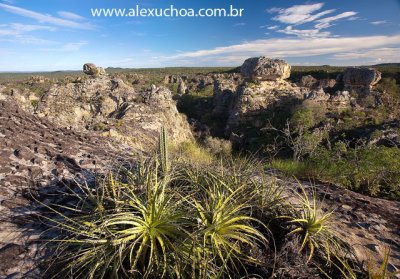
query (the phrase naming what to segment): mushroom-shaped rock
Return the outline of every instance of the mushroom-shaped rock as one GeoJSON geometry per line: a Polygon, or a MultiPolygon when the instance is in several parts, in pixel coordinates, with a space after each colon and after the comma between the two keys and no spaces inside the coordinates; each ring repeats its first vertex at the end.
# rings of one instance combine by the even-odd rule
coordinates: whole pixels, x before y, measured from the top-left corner
{"type": "Polygon", "coordinates": [[[271,59],[264,56],[260,57],[256,57],[247,59],[241,67],[241,72],[243,76],[247,79],[251,80],[268,81],[273,81],[287,79],[290,75],[291,67],[286,61],[278,59],[271,59]]]}
{"type": "Polygon", "coordinates": [[[370,88],[375,85],[380,81],[381,77],[381,73],[377,70],[372,68],[358,67],[352,67],[346,69],[343,74],[343,82],[346,88],[355,88],[357,87],[370,88]]]}
{"type": "Polygon", "coordinates": [[[83,65],[83,72],[87,75],[96,77],[99,76],[105,75],[106,73],[104,69],[100,67],[97,67],[95,64],[91,63],[87,63],[83,65]]]}

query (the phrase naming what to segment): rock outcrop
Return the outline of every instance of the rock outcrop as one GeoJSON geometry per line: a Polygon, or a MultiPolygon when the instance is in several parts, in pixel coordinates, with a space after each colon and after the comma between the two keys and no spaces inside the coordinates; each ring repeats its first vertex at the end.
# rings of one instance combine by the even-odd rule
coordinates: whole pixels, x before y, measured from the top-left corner
{"type": "Polygon", "coordinates": [[[346,69],[343,74],[342,79],[343,85],[344,83],[345,90],[362,91],[367,91],[369,92],[372,88],[374,86],[380,81],[381,77],[381,73],[377,70],[372,68],[358,67],[352,67],[346,69]]]}
{"type": "Polygon", "coordinates": [[[299,105],[316,108],[322,114],[332,111],[339,111],[358,106],[356,98],[352,97],[351,92],[355,90],[362,95],[365,92],[370,92],[380,79],[381,75],[378,70],[363,68],[348,68],[339,80],[326,78],[318,80],[310,75],[303,76],[297,85],[284,80],[290,76],[290,65],[282,60],[261,57],[247,59],[240,69],[247,82],[231,80],[223,76],[215,78],[214,89],[214,102],[213,113],[222,119],[226,119],[226,136],[232,138],[244,140],[252,133],[256,133],[267,124],[272,117],[290,117],[290,111],[299,105]]]}
{"type": "Polygon", "coordinates": [[[178,94],[185,94],[189,92],[189,90],[186,85],[184,81],[182,80],[180,80],[177,91],[178,94]]]}
{"type": "Polygon", "coordinates": [[[83,72],[87,75],[94,77],[98,77],[101,76],[106,75],[106,71],[102,68],[101,67],[97,67],[95,64],[91,63],[87,63],[83,65],[83,72]]]}
{"type": "Polygon", "coordinates": [[[264,81],[257,85],[251,86],[245,84],[239,87],[236,93],[236,98],[232,109],[230,112],[227,124],[227,133],[235,132],[236,133],[244,128],[244,127],[260,129],[267,124],[268,119],[267,115],[272,116],[273,111],[279,111],[284,110],[293,106],[301,100],[303,100],[305,95],[310,91],[299,87],[285,81],[264,81]]]}
{"type": "Polygon", "coordinates": [[[239,79],[227,79],[222,77],[217,79],[214,84],[214,114],[218,114],[222,118],[227,120],[226,131],[226,135],[231,138],[234,133],[237,138],[244,138],[239,135],[246,133],[244,130],[254,129],[259,131],[268,121],[267,113],[277,110],[283,109],[287,106],[291,106],[303,99],[311,90],[307,88],[299,87],[283,79],[290,77],[290,65],[282,60],[261,57],[247,59],[241,67],[242,75],[249,81],[243,82],[239,79]]]}
{"type": "Polygon", "coordinates": [[[20,92],[1,96],[7,99],[16,100],[21,107],[53,122],[63,127],[72,128],[76,130],[95,130],[104,135],[114,137],[135,147],[146,146],[155,146],[159,131],[163,125],[168,131],[171,139],[175,144],[193,139],[186,117],[178,112],[175,102],[172,98],[172,93],[167,88],[154,86],[138,93],[131,85],[126,84],[122,79],[112,78],[102,74],[101,70],[93,65],[85,64],[85,73],[90,74],[90,78],[64,84],[55,84],[39,99],[32,100],[30,92],[20,92]],[[35,106],[31,106],[34,101],[35,106]]]}
{"type": "Polygon", "coordinates": [[[314,88],[317,86],[318,82],[318,80],[314,78],[314,77],[310,75],[307,75],[302,77],[299,83],[299,86],[303,87],[314,88]]]}
{"type": "Polygon", "coordinates": [[[256,57],[247,59],[244,63],[241,68],[241,72],[243,76],[249,80],[258,81],[272,81],[281,80],[289,78],[290,74],[291,67],[286,61],[278,59],[271,59],[263,56],[261,57],[256,57]]]}
{"type": "Polygon", "coordinates": [[[79,181],[93,181],[95,173],[104,171],[114,165],[118,166],[136,157],[138,150],[106,138],[87,133],[82,133],[59,127],[49,121],[26,112],[19,107],[16,102],[2,100],[0,104],[0,212],[1,219],[0,236],[0,278],[43,278],[36,274],[36,269],[37,260],[44,255],[40,248],[42,243],[39,239],[44,229],[39,216],[42,206],[32,207],[32,196],[39,192],[51,191],[52,194],[47,195],[59,200],[66,185],[74,180],[79,181]]]}
{"type": "Polygon", "coordinates": [[[238,88],[239,84],[236,80],[232,79],[226,79],[222,78],[220,79],[216,79],[214,83],[213,109],[213,113],[224,118],[228,117],[230,112],[233,108],[236,95],[236,92],[238,88]]]}

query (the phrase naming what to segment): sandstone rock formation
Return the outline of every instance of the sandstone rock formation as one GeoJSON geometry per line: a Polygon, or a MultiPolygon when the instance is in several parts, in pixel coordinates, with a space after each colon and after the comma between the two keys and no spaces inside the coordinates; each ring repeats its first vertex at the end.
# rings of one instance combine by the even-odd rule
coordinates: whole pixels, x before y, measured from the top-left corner
{"type": "Polygon", "coordinates": [[[241,67],[242,74],[249,82],[238,80],[229,79],[225,76],[216,76],[214,84],[214,102],[213,113],[221,119],[226,119],[226,136],[237,139],[245,140],[250,133],[257,133],[270,119],[282,112],[282,117],[290,117],[290,112],[295,106],[302,105],[317,109],[322,115],[331,111],[339,111],[357,106],[357,100],[351,96],[349,90],[357,90],[358,93],[369,92],[380,79],[381,73],[373,69],[357,68],[347,68],[339,82],[334,79],[324,79],[318,80],[310,75],[303,76],[298,86],[283,79],[290,77],[290,65],[281,60],[260,57],[247,59],[241,67]],[[337,90],[344,86],[345,90],[337,90]]]}
{"type": "Polygon", "coordinates": [[[318,87],[324,89],[324,90],[328,89],[333,88],[337,85],[337,83],[336,79],[320,79],[318,82],[318,87]]]}
{"type": "Polygon", "coordinates": [[[339,108],[348,108],[351,104],[352,99],[349,92],[347,91],[338,91],[334,94],[330,96],[329,101],[334,107],[339,108]]]}
{"type": "Polygon", "coordinates": [[[256,57],[247,59],[244,63],[241,68],[241,72],[244,77],[250,80],[267,81],[272,81],[281,80],[289,78],[290,74],[291,66],[286,62],[282,60],[276,59],[271,59],[264,56],[260,57],[256,57]]]}
{"type": "Polygon", "coordinates": [[[313,77],[310,75],[306,75],[301,78],[299,85],[303,87],[314,88],[318,84],[318,80],[313,77]]]}
{"type": "Polygon", "coordinates": [[[213,114],[221,116],[224,118],[228,117],[230,112],[233,108],[234,103],[237,89],[239,85],[238,81],[231,78],[229,79],[220,78],[215,80],[214,84],[213,109],[213,114]]]}
{"type": "Polygon", "coordinates": [[[314,90],[309,93],[306,97],[306,100],[311,100],[318,103],[323,104],[327,102],[330,98],[331,97],[330,94],[323,92],[325,91],[321,88],[317,89],[319,90],[314,90]]]}
{"type": "Polygon", "coordinates": [[[236,100],[231,111],[230,112],[227,124],[227,133],[236,132],[243,129],[243,127],[259,129],[266,125],[268,120],[267,115],[275,111],[284,110],[294,105],[304,98],[304,96],[310,91],[307,89],[301,88],[284,81],[264,81],[258,85],[249,87],[245,85],[239,87],[236,93],[236,100]]]}
{"type": "Polygon", "coordinates": [[[164,125],[168,131],[173,142],[178,143],[193,139],[190,128],[185,116],[179,113],[170,91],[163,87],[159,88],[155,86],[138,93],[132,86],[125,83],[121,78],[111,78],[106,75],[99,75],[98,68],[92,65],[85,64],[85,71],[90,74],[91,78],[65,84],[55,84],[39,99],[32,100],[30,92],[21,92],[5,95],[6,99],[16,100],[21,107],[38,115],[56,123],[62,127],[72,128],[78,130],[95,130],[106,136],[111,136],[137,147],[144,146],[155,146],[160,128],[164,125]],[[32,101],[36,102],[34,108],[32,105],[32,101]]]}
{"type": "Polygon", "coordinates": [[[180,80],[177,91],[178,94],[185,94],[189,92],[189,90],[186,85],[184,81],[182,80],[180,80]]]}
{"type": "Polygon", "coordinates": [[[0,236],[0,278],[43,278],[36,274],[35,265],[38,259],[44,255],[41,249],[40,234],[44,231],[39,216],[41,206],[31,207],[32,197],[37,191],[42,192],[51,191],[54,199],[60,200],[67,184],[75,179],[80,182],[93,180],[96,172],[106,171],[110,166],[122,164],[135,157],[139,150],[106,138],[87,133],[82,133],[58,127],[49,121],[26,112],[19,107],[15,102],[2,100],[0,104],[0,212],[1,219],[0,236]]]}
{"type": "Polygon", "coordinates": [[[103,68],[99,67],[92,63],[87,63],[83,65],[83,72],[88,75],[90,76],[97,77],[101,76],[106,74],[105,70],[103,68]]]}
{"type": "Polygon", "coordinates": [[[247,79],[253,82],[243,82],[239,79],[227,79],[222,77],[217,79],[214,86],[214,113],[218,114],[227,119],[226,131],[226,135],[230,137],[234,134],[239,138],[241,138],[240,134],[244,133],[244,130],[251,129],[259,130],[267,123],[268,119],[266,115],[274,110],[284,109],[286,106],[290,106],[300,101],[310,92],[310,88],[300,87],[284,80],[284,79],[290,76],[290,65],[282,60],[261,57],[247,59],[241,67],[242,75],[247,79]]]}
{"type": "Polygon", "coordinates": [[[31,76],[29,79],[28,83],[31,84],[42,84],[46,82],[49,82],[50,80],[50,79],[43,76],[35,75],[36,76],[31,76]]]}
{"type": "Polygon", "coordinates": [[[379,82],[381,78],[381,73],[377,70],[372,68],[358,67],[352,67],[346,69],[343,74],[342,80],[344,84],[346,90],[363,91],[367,91],[371,90],[373,86],[379,82]]]}

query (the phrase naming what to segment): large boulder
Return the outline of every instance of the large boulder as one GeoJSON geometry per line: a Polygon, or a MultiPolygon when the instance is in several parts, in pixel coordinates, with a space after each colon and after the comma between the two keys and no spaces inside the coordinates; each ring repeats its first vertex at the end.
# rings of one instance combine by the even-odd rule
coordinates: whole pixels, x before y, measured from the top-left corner
{"type": "Polygon", "coordinates": [[[241,72],[243,76],[247,79],[257,81],[273,81],[287,79],[290,75],[291,67],[286,61],[278,59],[271,59],[263,56],[261,57],[256,57],[247,59],[241,67],[241,72]]]}
{"type": "Polygon", "coordinates": [[[370,89],[380,81],[381,77],[381,73],[377,70],[372,68],[358,67],[350,67],[345,70],[343,74],[343,78],[342,78],[345,88],[350,90],[365,89],[370,89]]]}
{"type": "Polygon", "coordinates": [[[99,67],[92,63],[87,63],[83,65],[83,72],[87,75],[96,77],[101,76],[106,74],[105,70],[103,68],[99,67]]]}

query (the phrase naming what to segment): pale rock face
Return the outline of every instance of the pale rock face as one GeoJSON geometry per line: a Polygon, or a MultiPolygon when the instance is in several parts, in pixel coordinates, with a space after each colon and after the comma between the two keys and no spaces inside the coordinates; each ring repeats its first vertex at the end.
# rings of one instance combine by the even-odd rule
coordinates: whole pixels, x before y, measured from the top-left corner
{"type": "MultiPolygon", "coordinates": [[[[171,91],[166,88],[153,85],[150,89],[143,92],[136,92],[132,86],[124,83],[121,79],[111,79],[106,75],[101,76],[93,76],[78,83],[72,82],[65,84],[54,84],[39,101],[35,112],[38,116],[43,117],[62,127],[74,128],[79,131],[91,130],[100,131],[105,135],[124,142],[141,149],[154,147],[158,139],[160,128],[164,126],[168,131],[171,142],[178,143],[194,139],[190,127],[185,116],[178,112],[175,101],[173,100],[171,91]]],[[[33,108],[27,94],[16,93],[11,98],[19,103],[21,108],[33,108]]],[[[83,67],[88,71],[93,68],[87,66],[83,67]]]]}
{"type": "Polygon", "coordinates": [[[178,87],[177,93],[180,94],[185,94],[189,92],[189,91],[184,81],[182,80],[180,80],[178,87]]]}
{"type": "Polygon", "coordinates": [[[237,89],[239,85],[234,79],[226,79],[220,78],[215,80],[214,85],[214,90],[213,103],[214,107],[212,112],[217,115],[221,115],[225,118],[227,116],[233,107],[234,101],[236,94],[237,89]]]}
{"type": "Polygon", "coordinates": [[[303,87],[305,87],[312,88],[316,86],[318,82],[319,81],[310,75],[305,75],[307,76],[302,76],[301,80],[299,85],[303,87]]]}
{"type": "Polygon", "coordinates": [[[347,91],[338,91],[330,97],[329,102],[333,105],[338,108],[345,108],[350,106],[351,104],[352,99],[349,92],[347,91]]]}
{"type": "Polygon", "coordinates": [[[239,127],[252,127],[259,128],[266,124],[267,119],[264,117],[266,113],[279,107],[283,108],[301,100],[309,93],[309,89],[295,86],[283,80],[276,81],[265,81],[255,86],[246,84],[238,88],[235,102],[229,116],[227,126],[227,134],[242,129],[239,127]]]}
{"type": "Polygon", "coordinates": [[[330,96],[330,95],[324,92],[322,88],[319,88],[319,90],[316,90],[309,93],[306,98],[308,100],[310,100],[318,102],[325,102],[329,100],[330,96]]]}
{"type": "Polygon", "coordinates": [[[325,89],[330,88],[334,88],[336,86],[337,82],[335,79],[322,79],[318,81],[318,87],[321,88],[325,89]]]}
{"type": "Polygon", "coordinates": [[[50,81],[49,78],[45,78],[44,76],[34,75],[36,76],[31,76],[29,79],[29,83],[32,84],[42,84],[46,82],[50,81]]]}
{"type": "Polygon", "coordinates": [[[352,67],[346,69],[343,74],[343,82],[346,90],[361,90],[365,89],[369,90],[380,81],[381,77],[381,72],[375,69],[362,67],[352,67]]]}
{"type": "MultiPolygon", "coordinates": [[[[0,110],[2,118],[7,119],[7,121],[0,120],[0,213],[2,217],[0,231],[0,278],[47,278],[42,274],[37,274],[40,260],[44,254],[39,244],[40,233],[47,228],[37,223],[37,219],[33,218],[30,212],[40,213],[39,207],[32,207],[31,196],[23,193],[54,191],[58,201],[62,198],[60,194],[66,185],[65,181],[89,182],[94,180],[94,174],[101,170],[106,172],[119,162],[131,160],[134,155],[128,157],[127,154],[135,154],[136,149],[130,147],[91,133],[79,132],[62,128],[47,120],[27,112],[19,106],[14,99],[0,101],[0,110]]],[[[50,200],[46,198],[43,202],[49,204],[50,200]]]]}
{"type": "Polygon", "coordinates": [[[290,75],[291,67],[288,63],[283,60],[277,59],[271,59],[263,56],[261,57],[256,57],[247,59],[243,64],[241,68],[241,72],[244,77],[249,80],[257,81],[273,81],[287,79],[290,75]]]}
{"type": "Polygon", "coordinates": [[[95,77],[97,77],[101,76],[106,75],[106,71],[102,68],[101,67],[97,67],[95,64],[91,63],[87,63],[83,65],[83,72],[87,75],[95,77]]]}

